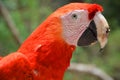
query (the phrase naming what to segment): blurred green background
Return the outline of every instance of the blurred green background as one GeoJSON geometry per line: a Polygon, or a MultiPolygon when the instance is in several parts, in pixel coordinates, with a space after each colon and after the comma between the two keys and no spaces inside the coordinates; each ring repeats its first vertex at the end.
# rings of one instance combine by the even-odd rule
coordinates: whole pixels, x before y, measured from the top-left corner
{"type": "MultiPolygon", "coordinates": [[[[120,12],[119,14],[120,6],[120,1],[118,0],[0,0],[2,2],[9,12],[16,27],[18,29],[19,35],[18,37],[20,38],[22,42],[26,39],[29,35],[41,22],[47,18],[47,16],[51,14],[54,10],[63,5],[72,2],[84,2],[97,3],[102,5],[104,9],[103,14],[106,18],[107,19],[110,26],[111,30],[108,43],[102,54],[98,55],[99,46],[98,45],[87,47],[78,47],[74,53],[71,62],[75,62],[89,64],[93,64],[97,66],[99,68],[104,71],[113,78],[115,79],[113,80],[120,80],[120,38],[120,12]]],[[[17,50],[19,46],[19,44],[15,42],[15,40],[12,35],[10,30],[8,27],[4,18],[0,11],[0,55],[3,56],[8,54],[17,50]]],[[[65,80],[98,80],[97,78],[87,74],[78,74],[70,72],[66,72],[64,79],[65,80]]]]}

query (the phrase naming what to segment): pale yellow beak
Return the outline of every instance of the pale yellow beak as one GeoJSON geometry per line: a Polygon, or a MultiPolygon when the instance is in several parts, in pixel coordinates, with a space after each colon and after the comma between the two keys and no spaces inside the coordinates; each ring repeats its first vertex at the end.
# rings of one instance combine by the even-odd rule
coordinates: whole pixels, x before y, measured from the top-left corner
{"type": "Polygon", "coordinates": [[[93,20],[94,20],[95,24],[96,24],[97,32],[97,38],[99,43],[100,43],[101,48],[102,50],[105,46],[108,40],[108,35],[110,31],[110,29],[107,21],[103,15],[99,12],[97,12],[93,20]]]}

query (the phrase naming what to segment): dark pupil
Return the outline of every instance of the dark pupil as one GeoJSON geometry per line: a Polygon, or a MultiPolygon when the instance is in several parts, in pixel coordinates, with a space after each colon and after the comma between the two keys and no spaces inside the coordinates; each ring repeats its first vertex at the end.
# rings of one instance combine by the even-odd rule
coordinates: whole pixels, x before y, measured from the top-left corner
{"type": "Polygon", "coordinates": [[[77,15],[75,14],[73,14],[72,17],[76,19],[77,19],[77,15]]]}

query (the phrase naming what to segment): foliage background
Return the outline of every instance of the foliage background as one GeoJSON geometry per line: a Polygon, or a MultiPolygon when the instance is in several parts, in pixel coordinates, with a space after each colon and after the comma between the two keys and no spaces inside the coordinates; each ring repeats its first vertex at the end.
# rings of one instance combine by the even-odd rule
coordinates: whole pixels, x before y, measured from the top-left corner
{"type": "MultiPolygon", "coordinates": [[[[104,11],[103,13],[107,20],[108,20],[111,30],[109,39],[108,44],[105,49],[103,53],[100,55],[97,54],[99,49],[99,47],[98,45],[87,47],[78,47],[74,53],[71,62],[75,62],[89,64],[93,64],[95,65],[106,72],[107,73],[115,79],[113,80],[120,80],[120,40],[120,16],[119,12],[120,4],[119,0],[0,0],[3,3],[10,13],[14,22],[15,22],[16,28],[18,29],[20,36],[19,36],[23,42],[27,37],[42,21],[46,19],[47,16],[51,14],[54,10],[63,5],[67,3],[74,2],[74,1],[83,2],[97,3],[102,5],[104,7],[104,11]]],[[[9,29],[8,28],[4,19],[2,15],[0,13],[0,55],[3,56],[8,54],[17,50],[19,46],[14,40],[9,29]]],[[[87,74],[79,74],[70,72],[66,72],[64,79],[65,80],[98,80],[97,78],[87,74]]]]}

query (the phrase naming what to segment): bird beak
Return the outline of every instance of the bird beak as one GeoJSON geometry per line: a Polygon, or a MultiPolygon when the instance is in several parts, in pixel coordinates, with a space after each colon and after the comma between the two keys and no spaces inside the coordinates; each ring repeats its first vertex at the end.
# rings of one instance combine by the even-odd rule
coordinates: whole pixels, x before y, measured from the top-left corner
{"type": "Polygon", "coordinates": [[[104,48],[107,42],[109,31],[110,33],[110,29],[108,23],[103,15],[99,12],[97,13],[96,14],[94,18],[95,24],[96,24],[97,32],[97,37],[99,44],[100,42],[101,49],[104,48]]]}
{"type": "Polygon", "coordinates": [[[105,46],[107,42],[108,36],[109,30],[110,32],[109,26],[104,16],[99,12],[97,12],[93,19],[90,23],[87,29],[86,30],[79,39],[77,44],[79,45],[77,46],[87,46],[97,42],[97,40],[100,44],[102,50],[105,46]]]}

